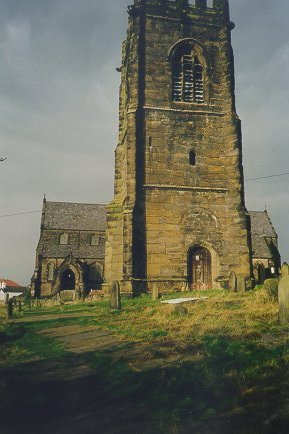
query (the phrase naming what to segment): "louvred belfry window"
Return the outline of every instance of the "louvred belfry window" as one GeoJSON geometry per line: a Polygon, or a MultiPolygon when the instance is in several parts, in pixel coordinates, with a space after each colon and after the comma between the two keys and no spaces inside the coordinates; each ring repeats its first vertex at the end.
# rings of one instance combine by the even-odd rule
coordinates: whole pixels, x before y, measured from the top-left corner
{"type": "Polygon", "coordinates": [[[172,65],[173,69],[173,93],[172,97],[175,102],[204,103],[204,90],[203,71],[203,67],[192,47],[189,43],[180,47],[175,54],[172,65]]]}

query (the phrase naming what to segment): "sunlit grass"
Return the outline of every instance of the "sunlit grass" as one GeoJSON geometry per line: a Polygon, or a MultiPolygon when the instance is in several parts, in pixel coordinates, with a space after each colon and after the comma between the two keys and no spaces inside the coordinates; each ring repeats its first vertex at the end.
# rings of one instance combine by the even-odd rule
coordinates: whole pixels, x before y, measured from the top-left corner
{"type": "MultiPolygon", "coordinates": [[[[15,369],[15,376],[30,364],[56,360],[69,367],[71,355],[58,341],[38,333],[44,330],[67,326],[79,327],[80,331],[86,327],[109,330],[136,352],[135,358],[127,358],[126,351],[113,348],[109,351],[90,351],[85,357],[86,362],[101,380],[105,398],[132,406],[136,403],[147,410],[149,424],[139,432],[175,434],[183,432],[183,423],[187,420],[191,424],[196,420],[215,423],[215,417],[232,418],[240,413],[253,411],[262,422],[270,407],[278,402],[281,409],[280,392],[284,398],[289,390],[288,372],[289,362],[289,326],[278,324],[278,304],[270,298],[262,287],[246,293],[232,293],[220,290],[168,295],[155,302],[147,295],[138,298],[122,297],[122,310],[111,310],[108,298],[97,301],[70,303],[60,306],[25,307],[21,317],[12,322],[2,321],[0,332],[2,339],[0,368],[15,369]],[[181,314],[175,312],[175,306],[160,303],[166,298],[189,297],[209,297],[205,300],[185,304],[186,310],[181,314]]],[[[249,432],[244,418],[244,429],[237,432],[249,432]]],[[[282,421],[287,424],[285,412],[282,421]]]]}

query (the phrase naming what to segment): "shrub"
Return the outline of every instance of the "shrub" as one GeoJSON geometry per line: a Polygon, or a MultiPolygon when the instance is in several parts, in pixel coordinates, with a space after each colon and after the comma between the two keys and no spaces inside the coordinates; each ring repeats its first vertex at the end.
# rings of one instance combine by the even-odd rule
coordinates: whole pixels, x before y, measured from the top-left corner
{"type": "Polygon", "coordinates": [[[277,278],[273,279],[269,279],[265,280],[264,285],[264,289],[270,299],[274,301],[278,301],[278,287],[279,279],[275,279],[277,278]]]}

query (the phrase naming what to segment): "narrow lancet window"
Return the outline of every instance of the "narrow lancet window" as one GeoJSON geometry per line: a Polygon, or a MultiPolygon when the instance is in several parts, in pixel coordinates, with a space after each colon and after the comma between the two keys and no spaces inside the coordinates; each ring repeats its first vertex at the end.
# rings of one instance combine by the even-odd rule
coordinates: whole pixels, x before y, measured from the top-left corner
{"type": "Polygon", "coordinates": [[[196,164],[196,156],[195,151],[191,150],[193,151],[190,151],[189,156],[189,163],[191,166],[195,166],[196,164]]]}
{"type": "Polygon", "coordinates": [[[173,93],[172,97],[173,101],[177,102],[200,103],[204,103],[204,90],[203,71],[203,67],[191,44],[183,44],[176,52],[174,56],[172,66],[173,70],[172,73],[173,77],[172,92],[173,93]]]}

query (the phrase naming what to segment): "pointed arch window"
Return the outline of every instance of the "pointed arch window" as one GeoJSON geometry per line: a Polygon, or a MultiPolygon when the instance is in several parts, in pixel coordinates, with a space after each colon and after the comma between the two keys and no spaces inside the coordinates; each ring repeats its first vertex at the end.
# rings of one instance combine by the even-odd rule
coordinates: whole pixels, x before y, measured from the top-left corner
{"type": "Polygon", "coordinates": [[[204,86],[203,67],[196,52],[195,53],[194,47],[189,42],[180,46],[175,52],[172,63],[172,75],[173,79],[172,88],[172,98],[174,102],[203,103],[204,101],[204,86]]]}
{"type": "Polygon", "coordinates": [[[69,237],[67,233],[62,233],[59,237],[59,244],[62,245],[68,245],[69,243],[69,237]]]}

